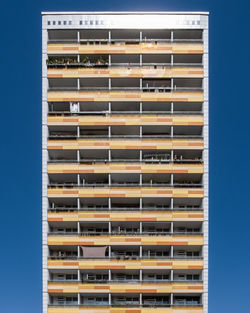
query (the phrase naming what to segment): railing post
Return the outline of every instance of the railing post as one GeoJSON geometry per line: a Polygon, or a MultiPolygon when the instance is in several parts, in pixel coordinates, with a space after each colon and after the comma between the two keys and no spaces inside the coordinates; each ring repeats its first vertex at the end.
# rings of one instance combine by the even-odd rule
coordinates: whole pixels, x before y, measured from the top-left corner
{"type": "Polygon", "coordinates": [[[172,307],[174,303],[173,302],[173,293],[171,293],[170,296],[170,304],[172,307]]]}

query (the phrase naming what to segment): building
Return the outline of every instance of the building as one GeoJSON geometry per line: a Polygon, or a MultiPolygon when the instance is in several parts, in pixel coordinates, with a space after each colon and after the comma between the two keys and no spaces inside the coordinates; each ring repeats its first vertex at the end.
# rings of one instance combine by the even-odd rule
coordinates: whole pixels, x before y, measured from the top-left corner
{"type": "Polygon", "coordinates": [[[117,313],[148,313],[153,310],[157,313],[207,313],[208,301],[208,12],[46,12],[42,14],[43,24],[42,28],[43,88],[42,92],[43,162],[43,313],[117,313]]]}

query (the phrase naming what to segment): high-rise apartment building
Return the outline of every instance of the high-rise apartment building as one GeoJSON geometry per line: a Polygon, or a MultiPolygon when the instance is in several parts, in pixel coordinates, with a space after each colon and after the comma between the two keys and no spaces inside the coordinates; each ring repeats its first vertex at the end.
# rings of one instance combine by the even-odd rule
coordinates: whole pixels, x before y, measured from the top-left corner
{"type": "Polygon", "coordinates": [[[208,302],[208,12],[44,12],[43,16],[42,37],[43,75],[42,106],[43,148],[43,313],[171,313],[206,313],[208,302]]]}

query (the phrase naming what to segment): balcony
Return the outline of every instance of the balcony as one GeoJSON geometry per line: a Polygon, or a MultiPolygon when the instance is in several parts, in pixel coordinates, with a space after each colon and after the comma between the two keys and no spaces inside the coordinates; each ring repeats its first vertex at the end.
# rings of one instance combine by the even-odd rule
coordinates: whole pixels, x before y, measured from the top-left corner
{"type": "Polygon", "coordinates": [[[103,187],[101,188],[124,187],[159,187],[182,188],[202,188],[203,185],[202,180],[202,174],[178,174],[180,173],[170,175],[170,174],[155,173],[149,174],[144,173],[140,174],[134,173],[127,173],[97,174],[96,173],[90,174],[88,173],[84,174],[70,174],[49,174],[49,181],[48,188],[84,188],[103,187]]]}
{"type": "MultiPolygon", "coordinates": [[[[155,115],[159,118],[159,115],[169,115],[169,117],[176,114],[176,118],[181,118],[180,115],[184,115],[185,118],[189,114],[192,121],[192,115],[203,115],[202,108],[202,103],[196,102],[175,102],[171,104],[170,102],[144,102],[140,104],[139,102],[126,102],[126,106],[124,105],[124,101],[120,102],[114,102],[110,103],[110,105],[106,102],[49,102],[48,109],[48,116],[64,116],[73,115],[75,119],[77,115],[82,116],[97,116],[95,117],[104,116],[106,120],[106,117],[112,115],[136,115],[140,116],[147,115],[155,115]]],[[[129,116],[125,117],[129,119],[129,116]]]]}

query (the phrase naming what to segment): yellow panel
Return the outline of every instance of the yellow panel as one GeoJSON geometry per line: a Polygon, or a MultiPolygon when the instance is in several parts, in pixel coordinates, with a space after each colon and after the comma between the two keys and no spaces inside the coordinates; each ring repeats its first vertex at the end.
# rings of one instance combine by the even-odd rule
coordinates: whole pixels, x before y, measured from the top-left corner
{"type": "Polygon", "coordinates": [[[68,78],[103,77],[134,77],[142,78],[144,77],[148,78],[152,77],[157,78],[157,77],[164,78],[178,77],[189,78],[198,77],[202,78],[204,73],[202,67],[166,67],[158,66],[157,68],[144,66],[142,67],[111,67],[103,69],[93,68],[48,68],[47,73],[47,78],[68,78]]]}
{"type": "Polygon", "coordinates": [[[65,55],[70,54],[94,54],[98,53],[107,54],[157,54],[173,54],[171,53],[180,54],[203,54],[203,44],[197,43],[191,43],[187,44],[179,43],[162,43],[158,44],[150,43],[143,43],[136,45],[132,44],[132,45],[121,43],[101,45],[88,45],[90,44],[85,45],[77,44],[47,44],[47,54],[61,54],[65,55]]]}
{"type": "Polygon", "coordinates": [[[183,307],[165,308],[154,308],[152,309],[152,307],[144,308],[137,307],[131,308],[125,307],[127,308],[113,307],[114,308],[104,307],[72,307],[66,308],[68,307],[49,307],[48,309],[48,313],[102,313],[152,313],[152,310],[156,313],[202,313],[203,311],[202,307],[189,307],[181,306],[183,307]]]}
{"type": "Polygon", "coordinates": [[[48,259],[48,268],[51,269],[113,269],[155,269],[156,267],[159,269],[203,269],[203,260],[183,259],[169,259],[163,260],[159,259],[145,259],[131,260],[99,259],[91,259],[69,260],[52,260],[48,259]]]}
{"type": "Polygon", "coordinates": [[[48,212],[48,221],[122,221],[120,220],[129,221],[202,221],[204,217],[203,212],[173,211],[139,211],[130,211],[128,215],[128,211],[124,212],[120,211],[100,211],[102,212],[94,211],[80,211],[78,212],[48,212]]]}
{"type": "Polygon", "coordinates": [[[203,283],[173,283],[169,282],[165,283],[134,283],[130,284],[122,283],[101,284],[83,283],[70,283],[48,282],[48,292],[51,293],[106,293],[113,293],[111,294],[120,293],[174,293],[178,292],[179,293],[201,293],[203,290],[203,283]]]}
{"type": "Polygon", "coordinates": [[[203,174],[203,164],[150,164],[126,163],[112,163],[106,164],[102,163],[90,164],[66,164],[68,163],[63,164],[48,164],[47,169],[48,173],[124,173],[184,173],[196,173],[203,174]]]}
{"type": "Polygon", "coordinates": [[[136,188],[138,187],[130,188],[123,187],[117,188],[99,188],[94,188],[48,188],[47,193],[49,197],[84,197],[112,197],[110,198],[119,197],[133,197],[137,198],[142,197],[144,198],[149,197],[149,198],[156,197],[174,197],[183,198],[181,197],[190,198],[202,198],[204,193],[202,188],[189,188],[191,189],[184,188],[152,187],[146,187],[136,188]]]}
{"type": "Polygon", "coordinates": [[[85,245],[89,246],[108,245],[116,245],[120,246],[125,245],[178,245],[203,245],[203,235],[187,235],[151,236],[116,236],[113,235],[109,236],[105,235],[101,236],[76,236],[72,235],[66,236],[49,235],[47,241],[49,245],[85,245]]]}
{"type": "Polygon", "coordinates": [[[47,98],[47,102],[76,101],[95,101],[99,102],[116,101],[124,101],[128,102],[141,101],[156,101],[160,102],[165,101],[169,101],[188,102],[186,101],[195,102],[203,102],[204,98],[203,92],[174,91],[172,92],[146,92],[136,91],[132,92],[128,91],[76,91],[48,91],[47,98]]]}
{"type": "Polygon", "coordinates": [[[172,125],[195,126],[202,126],[204,122],[203,116],[197,115],[145,115],[147,116],[139,115],[109,115],[105,116],[48,116],[48,125],[65,125],[86,126],[121,125],[157,125],[172,125]]]}
{"type": "Polygon", "coordinates": [[[88,139],[79,139],[77,140],[48,140],[48,149],[64,149],[66,150],[79,149],[136,149],[134,150],[143,149],[158,150],[171,149],[199,149],[197,150],[203,149],[203,140],[197,139],[172,139],[174,140],[166,139],[152,139],[130,140],[120,140],[112,139],[114,140],[88,139]]]}

